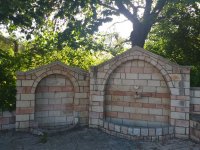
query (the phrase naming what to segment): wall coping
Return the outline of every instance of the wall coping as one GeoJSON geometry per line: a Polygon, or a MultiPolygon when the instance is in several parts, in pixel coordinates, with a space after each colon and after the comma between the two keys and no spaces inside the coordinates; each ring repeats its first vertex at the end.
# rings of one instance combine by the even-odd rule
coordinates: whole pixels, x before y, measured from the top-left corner
{"type": "Polygon", "coordinates": [[[19,75],[27,75],[40,71],[40,70],[49,68],[57,65],[65,68],[74,72],[80,73],[80,74],[84,75],[89,76],[89,72],[85,70],[81,69],[77,67],[72,67],[65,64],[59,61],[54,61],[56,62],[53,62],[49,64],[40,66],[40,67],[27,71],[23,72],[24,71],[17,71],[16,74],[19,75]]]}
{"type": "Polygon", "coordinates": [[[95,66],[91,66],[90,69],[95,68],[99,68],[110,63],[110,62],[120,59],[120,57],[122,57],[135,51],[140,51],[138,52],[144,53],[152,57],[160,60],[174,67],[185,68],[189,69],[192,67],[190,66],[183,66],[178,64],[174,62],[172,62],[168,59],[165,58],[161,56],[151,52],[140,47],[136,46],[135,46],[130,49],[124,52],[123,53],[112,58],[107,61],[95,66]]]}
{"type": "Polygon", "coordinates": [[[200,87],[190,87],[190,90],[200,90],[200,87]]]}

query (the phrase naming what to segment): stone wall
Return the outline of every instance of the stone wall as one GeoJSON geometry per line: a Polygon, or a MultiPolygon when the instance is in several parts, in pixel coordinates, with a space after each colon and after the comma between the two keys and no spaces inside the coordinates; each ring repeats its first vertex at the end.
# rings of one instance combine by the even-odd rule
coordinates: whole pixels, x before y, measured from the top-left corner
{"type": "Polygon", "coordinates": [[[16,128],[15,127],[15,112],[3,111],[5,112],[0,112],[0,130],[8,130],[16,128]]]}
{"type": "Polygon", "coordinates": [[[74,89],[72,84],[69,79],[62,75],[54,74],[46,77],[41,80],[38,85],[36,89],[36,99],[35,116],[35,120],[38,124],[39,127],[54,127],[63,126],[71,124],[73,124],[74,120],[73,108],[74,98],[74,89]]]}
{"type": "Polygon", "coordinates": [[[16,130],[26,130],[30,128],[44,126],[49,126],[62,125],[70,123],[74,123],[78,121],[79,124],[84,125],[88,124],[88,116],[89,94],[89,77],[88,73],[80,69],[67,66],[59,62],[55,62],[48,65],[26,72],[17,72],[17,90],[16,113],[16,130]]]}
{"type": "Polygon", "coordinates": [[[198,87],[192,87],[191,90],[191,97],[190,118],[190,138],[198,142],[200,142],[200,88],[198,87]]]}
{"type": "MultiPolygon", "coordinates": [[[[120,74],[120,80],[113,80],[114,83],[121,82],[127,82],[127,79],[133,80],[128,83],[133,87],[138,87],[140,83],[136,83],[135,81],[139,82],[141,80],[146,80],[147,83],[142,87],[142,91],[137,91],[141,97],[139,105],[143,105],[141,103],[146,100],[146,106],[151,108],[137,108],[138,112],[135,114],[140,114],[139,119],[144,118],[149,116],[147,115],[152,115],[152,122],[157,116],[161,116],[159,122],[165,123],[168,122],[167,116],[169,116],[169,121],[169,125],[175,127],[175,136],[177,137],[188,138],[189,134],[189,118],[190,96],[190,67],[181,66],[173,63],[166,59],[136,46],[129,50],[106,62],[95,67],[91,68],[90,79],[90,92],[89,125],[92,127],[103,127],[101,119],[106,121],[107,115],[114,116],[118,118],[122,117],[130,119],[130,113],[125,111],[124,107],[115,106],[113,113],[111,105],[111,112],[109,108],[105,108],[106,102],[111,96],[108,95],[111,94],[105,90],[110,89],[109,85],[112,80],[111,80],[120,67],[125,70],[122,73],[125,75],[125,79],[121,80],[124,76],[120,74]],[[151,73],[145,75],[144,70],[140,70],[140,66],[131,66],[129,65],[131,61],[144,62],[140,64],[147,64],[156,70],[160,77],[158,81],[152,79],[151,73]],[[155,90],[162,90],[162,88],[156,88],[156,85],[160,85],[164,78],[165,83],[163,94],[159,94],[163,92],[158,92],[155,90]],[[165,101],[166,98],[166,104],[169,98],[168,107],[170,103],[169,115],[167,111],[168,110],[167,106],[163,108],[165,101]],[[162,108],[156,108],[157,103],[156,103],[157,97],[160,102],[162,108]],[[145,90],[153,90],[149,92],[152,95],[144,95],[147,94],[145,90]],[[151,100],[155,102],[155,104],[150,105],[151,100]],[[148,85],[153,85],[153,87],[149,89],[148,85]],[[157,111],[159,115],[153,115],[157,111]],[[131,73],[130,72],[131,70],[137,69],[131,73]],[[163,98],[163,103],[159,100],[163,98]],[[124,69],[129,66],[131,68],[124,69]],[[168,89],[168,93],[166,89],[166,85],[168,89]],[[125,63],[125,67],[121,67],[124,65],[125,63]],[[163,110],[167,112],[163,113],[163,110]],[[118,113],[121,111],[123,113],[118,113]],[[108,114],[110,112],[113,114],[108,114]],[[105,112],[109,112],[106,114],[105,112]],[[143,114],[144,116],[140,115],[143,114]]],[[[130,105],[125,103],[127,102],[123,98],[123,103],[117,105],[130,105]]],[[[135,103],[131,105],[137,104],[133,97],[132,101],[135,103]]],[[[150,123],[150,118],[148,118],[147,122],[150,123]]],[[[116,94],[123,94],[117,91],[116,94]]],[[[132,92],[136,94],[136,91],[132,92]]]]}
{"type": "Polygon", "coordinates": [[[112,72],[109,78],[106,86],[105,95],[105,119],[108,121],[124,125],[132,126],[149,127],[160,127],[169,125],[170,107],[170,95],[169,90],[163,77],[160,73],[159,70],[152,65],[144,61],[138,60],[131,60],[133,61],[128,61],[121,65],[112,72]],[[134,87],[136,85],[139,87],[134,87]]]}
{"type": "MultiPolygon", "coordinates": [[[[67,66],[59,62],[55,62],[26,72],[17,72],[17,79],[16,124],[16,130],[26,130],[31,128],[40,127],[44,128],[49,127],[58,127],[78,123],[81,125],[88,125],[91,127],[99,128],[107,133],[114,135],[131,139],[147,139],[153,140],[171,138],[171,137],[188,138],[199,139],[199,119],[192,119],[200,114],[200,88],[190,88],[190,67],[186,66],[181,66],[177,64],[173,63],[166,59],[136,46],[129,50],[97,66],[91,67],[90,73],[77,68],[67,66]]],[[[1,129],[11,128],[14,120],[15,116],[4,113],[0,115],[0,121],[1,129]]]]}

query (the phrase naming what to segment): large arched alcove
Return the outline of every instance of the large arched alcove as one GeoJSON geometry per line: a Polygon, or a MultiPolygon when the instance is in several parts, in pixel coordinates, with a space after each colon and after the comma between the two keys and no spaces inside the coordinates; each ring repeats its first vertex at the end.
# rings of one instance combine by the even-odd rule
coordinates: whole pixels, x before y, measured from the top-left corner
{"type": "Polygon", "coordinates": [[[74,88],[71,82],[66,76],[58,74],[51,74],[42,79],[38,84],[36,88],[35,95],[35,122],[37,122],[39,127],[52,127],[65,126],[71,124],[73,124],[74,120],[73,110],[74,98],[74,88]]]}
{"type": "Polygon", "coordinates": [[[105,121],[112,122],[116,124],[128,126],[151,127],[159,127],[168,126],[170,121],[170,94],[169,89],[160,71],[151,64],[142,60],[130,60],[123,63],[114,70],[110,75],[107,82],[105,89],[105,99],[104,103],[105,109],[105,121]]]}

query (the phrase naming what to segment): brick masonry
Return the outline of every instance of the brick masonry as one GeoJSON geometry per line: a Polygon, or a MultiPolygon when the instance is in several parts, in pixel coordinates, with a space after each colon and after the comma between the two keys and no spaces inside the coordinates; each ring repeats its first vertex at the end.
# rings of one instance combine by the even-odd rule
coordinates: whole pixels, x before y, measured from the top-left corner
{"type": "Polygon", "coordinates": [[[59,62],[55,62],[48,65],[26,72],[17,72],[17,86],[16,119],[16,130],[26,130],[33,127],[50,127],[63,126],[73,124],[78,121],[79,124],[84,125],[88,125],[88,121],[89,95],[89,74],[86,72],[78,68],[73,68],[65,65],[59,62]]]}
{"type": "Polygon", "coordinates": [[[190,96],[190,73],[190,67],[185,66],[181,66],[143,49],[136,46],[129,50],[102,64],[91,68],[90,79],[90,92],[89,125],[92,127],[99,127],[98,123],[102,120],[105,120],[112,123],[124,126],[131,125],[129,126],[149,127],[175,126],[175,137],[188,138],[189,136],[189,118],[190,96]],[[93,99],[93,97],[103,97],[103,100],[97,99],[93,99]]]}
{"type": "MultiPolygon", "coordinates": [[[[67,66],[59,62],[55,62],[30,71],[17,73],[16,118],[15,126],[16,130],[26,130],[35,127],[48,127],[72,124],[76,121],[81,125],[87,125],[101,129],[107,133],[124,137],[133,137],[136,133],[139,139],[152,139],[172,137],[189,138],[189,133],[192,132],[191,128],[195,129],[194,123],[190,121],[190,112],[197,114],[199,113],[199,104],[200,92],[190,90],[190,67],[177,65],[162,57],[138,47],[133,48],[117,56],[112,59],[97,66],[91,67],[90,72],[87,72],[80,69],[67,66]]],[[[1,119],[0,125],[3,122],[10,123],[1,119]]]]}
{"type": "Polygon", "coordinates": [[[165,126],[169,124],[170,108],[170,95],[169,90],[162,75],[158,72],[160,71],[152,65],[144,61],[138,60],[131,60],[133,61],[128,61],[117,68],[113,71],[108,80],[107,85],[105,91],[105,116],[107,121],[114,122],[122,125],[126,125],[146,127],[156,127],[154,126],[160,127],[165,126]],[[134,89],[134,85],[138,87],[138,89],[134,89]],[[143,98],[138,98],[137,95],[140,96],[143,98]]]}
{"type": "Polygon", "coordinates": [[[3,111],[5,112],[0,112],[0,130],[8,130],[16,128],[15,127],[15,112],[3,111]]]}
{"type": "Polygon", "coordinates": [[[194,87],[192,88],[191,89],[191,96],[190,113],[190,138],[195,141],[200,142],[200,88],[198,87],[194,87]]]}

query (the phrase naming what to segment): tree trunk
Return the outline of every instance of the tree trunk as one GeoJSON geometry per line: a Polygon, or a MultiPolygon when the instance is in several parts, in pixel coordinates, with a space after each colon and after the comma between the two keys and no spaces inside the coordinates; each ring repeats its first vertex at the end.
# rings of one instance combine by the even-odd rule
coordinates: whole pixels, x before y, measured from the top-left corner
{"type": "Polygon", "coordinates": [[[137,24],[138,25],[134,24],[133,29],[133,31],[131,33],[130,38],[132,46],[132,47],[134,46],[138,46],[143,48],[145,43],[145,41],[149,32],[150,32],[151,28],[152,25],[145,24],[141,23],[137,24]]]}

